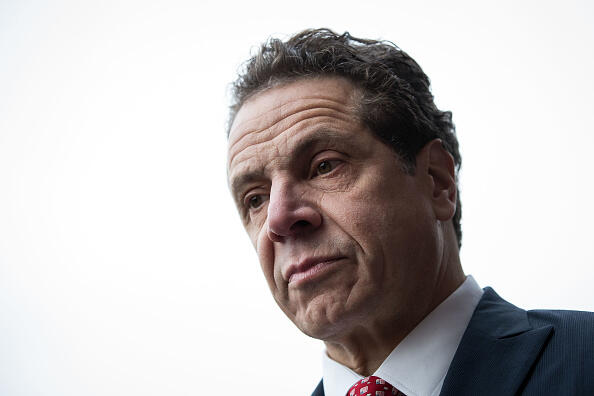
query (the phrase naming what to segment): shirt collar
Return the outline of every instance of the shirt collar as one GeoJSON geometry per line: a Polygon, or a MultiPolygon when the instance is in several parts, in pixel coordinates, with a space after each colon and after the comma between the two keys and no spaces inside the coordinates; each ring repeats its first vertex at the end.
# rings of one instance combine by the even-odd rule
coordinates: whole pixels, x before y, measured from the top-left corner
{"type": "MultiPolygon", "coordinates": [[[[380,377],[400,390],[408,396],[429,396],[438,395],[447,371],[466,328],[483,292],[471,275],[449,296],[420,322],[396,347],[384,361],[373,375],[380,377]]],[[[323,358],[323,381],[325,396],[344,396],[352,385],[363,377],[339,363],[330,359],[324,351],[323,358]]]]}

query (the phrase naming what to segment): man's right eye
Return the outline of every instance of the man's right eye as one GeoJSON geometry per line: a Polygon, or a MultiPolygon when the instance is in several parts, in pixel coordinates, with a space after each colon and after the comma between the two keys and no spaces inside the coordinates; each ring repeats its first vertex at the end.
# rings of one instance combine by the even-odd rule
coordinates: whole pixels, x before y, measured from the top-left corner
{"type": "Polygon", "coordinates": [[[263,202],[263,200],[262,195],[254,195],[250,197],[249,197],[247,201],[247,203],[250,209],[255,209],[261,206],[263,202]]]}

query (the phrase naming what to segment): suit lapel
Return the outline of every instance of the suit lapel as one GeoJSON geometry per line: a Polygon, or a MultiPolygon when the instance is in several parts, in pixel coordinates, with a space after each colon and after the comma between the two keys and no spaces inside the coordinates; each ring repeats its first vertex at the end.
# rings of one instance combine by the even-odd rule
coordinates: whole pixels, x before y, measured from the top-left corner
{"type": "Polygon", "coordinates": [[[446,376],[440,395],[510,395],[515,394],[542,350],[552,331],[552,326],[533,328],[528,321],[526,312],[501,299],[491,288],[487,288],[476,309],[466,330],[446,376]]]}
{"type": "Polygon", "coordinates": [[[323,381],[324,380],[320,381],[311,396],[325,396],[324,393],[323,385],[323,381]]]}

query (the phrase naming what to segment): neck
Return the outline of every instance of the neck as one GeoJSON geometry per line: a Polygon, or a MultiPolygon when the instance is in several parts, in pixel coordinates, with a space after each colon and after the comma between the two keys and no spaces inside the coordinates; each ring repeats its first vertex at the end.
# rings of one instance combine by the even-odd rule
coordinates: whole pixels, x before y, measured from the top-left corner
{"type": "Polygon", "coordinates": [[[333,341],[325,341],[326,350],[329,357],[365,377],[373,374],[392,351],[406,336],[415,326],[406,326],[400,323],[400,326],[392,329],[385,329],[379,325],[371,326],[364,328],[359,328],[351,333],[347,336],[333,341]]]}
{"type": "MultiPolygon", "coordinates": [[[[415,301],[415,304],[406,304],[407,307],[424,307],[420,309],[408,310],[413,312],[398,312],[390,318],[381,317],[370,320],[366,317],[366,326],[356,326],[350,330],[348,334],[341,335],[325,341],[327,353],[330,358],[348,367],[362,376],[368,376],[374,373],[388,356],[413,329],[431,312],[463,283],[465,279],[457,252],[451,257],[443,257],[443,263],[448,263],[436,275],[432,289],[433,293],[429,296],[414,296],[408,301],[415,301]],[[424,305],[420,302],[424,300],[424,305]]],[[[395,307],[403,304],[395,302],[395,307]]],[[[417,290],[426,290],[420,286],[417,290]]]]}

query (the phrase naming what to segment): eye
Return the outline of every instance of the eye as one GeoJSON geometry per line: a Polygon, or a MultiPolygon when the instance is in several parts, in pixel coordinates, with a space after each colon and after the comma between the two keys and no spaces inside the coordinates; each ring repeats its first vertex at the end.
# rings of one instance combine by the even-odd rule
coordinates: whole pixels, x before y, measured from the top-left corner
{"type": "Polygon", "coordinates": [[[247,200],[247,206],[251,209],[256,209],[261,206],[264,200],[262,196],[262,195],[257,194],[259,195],[254,195],[250,196],[247,200]]]}
{"type": "Polygon", "coordinates": [[[314,176],[322,175],[330,173],[331,171],[335,169],[339,162],[338,160],[324,160],[320,162],[316,166],[315,170],[315,174],[314,176]]]}

